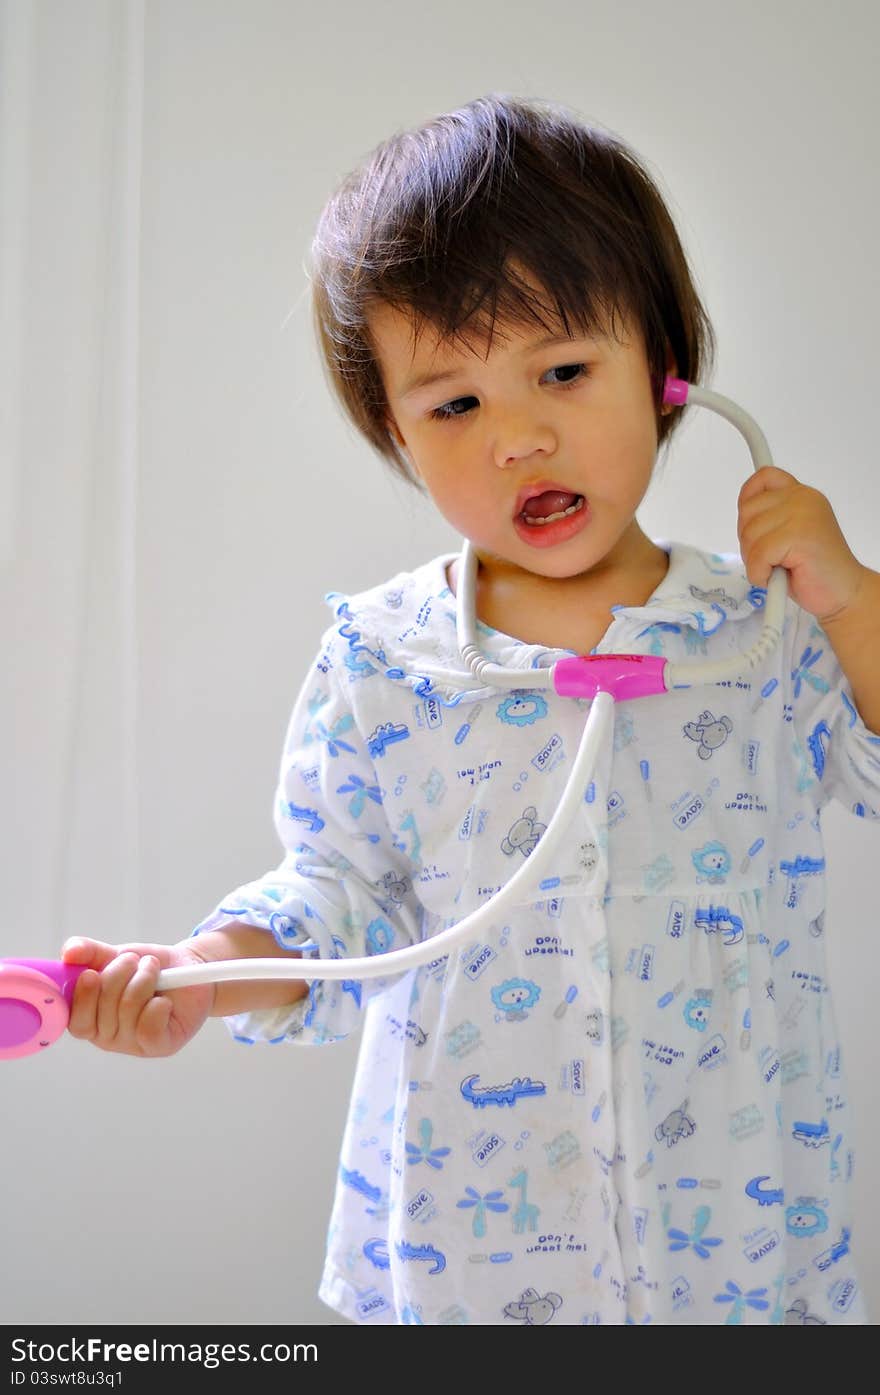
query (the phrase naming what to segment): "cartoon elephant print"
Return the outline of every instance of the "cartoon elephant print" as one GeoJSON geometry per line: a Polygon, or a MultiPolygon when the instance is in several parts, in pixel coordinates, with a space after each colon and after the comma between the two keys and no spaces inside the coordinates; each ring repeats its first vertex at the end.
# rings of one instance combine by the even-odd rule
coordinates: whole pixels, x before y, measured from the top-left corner
{"type": "Polygon", "coordinates": [[[684,725],[683,730],[686,736],[698,743],[698,754],[701,759],[708,760],[716,749],[722,746],[732,730],[732,724],[728,716],[724,715],[717,719],[706,709],[699,716],[696,722],[690,722],[684,725]]]}

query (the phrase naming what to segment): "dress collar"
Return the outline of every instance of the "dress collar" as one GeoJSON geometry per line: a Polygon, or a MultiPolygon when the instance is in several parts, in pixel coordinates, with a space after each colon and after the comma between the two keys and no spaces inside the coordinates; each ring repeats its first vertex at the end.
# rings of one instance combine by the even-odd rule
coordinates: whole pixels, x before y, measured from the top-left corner
{"type": "Polygon", "coordinates": [[[747,578],[743,562],[738,554],[718,554],[705,551],[683,542],[658,540],[654,542],[670,555],[670,564],[666,575],[644,605],[636,607],[611,607],[616,614],[623,613],[637,617],[644,616],[651,622],[662,618],[663,622],[687,625],[705,636],[713,634],[725,623],[745,619],[764,607],[767,589],[755,586],[747,578]]]}
{"type": "MultiPolygon", "coordinates": [[[[456,599],[447,583],[447,567],[460,553],[451,552],[440,555],[410,573],[400,573],[386,584],[352,597],[331,591],[326,598],[342,622],[342,633],[357,656],[360,673],[367,662],[387,677],[410,685],[420,697],[436,696],[448,705],[500,691],[488,685],[478,685],[474,675],[462,664],[456,637],[456,599]],[[420,663],[431,669],[439,663],[456,674],[447,683],[419,672],[420,663]]],[[[688,627],[707,639],[726,625],[747,618],[764,607],[767,589],[751,585],[739,555],[711,553],[681,542],[655,539],[654,543],[670,555],[668,572],[642,606],[611,606],[612,620],[595,652],[624,652],[648,633],[688,627]]],[[[543,647],[503,633],[477,620],[477,638],[485,657],[512,669],[544,668],[575,651],[543,647]]]]}
{"type": "MultiPolygon", "coordinates": [[[[654,543],[669,555],[670,560],[666,575],[641,606],[611,605],[615,620],[621,616],[644,617],[646,625],[659,622],[688,625],[704,635],[714,634],[725,622],[744,619],[763,607],[766,599],[766,588],[756,587],[748,580],[741,558],[736,554],[714,554],[677,541],[654,539],[654,543]]],[[[437,558],[429,566],[434,567],[438,594],[456,605],[446,580],[446,566],[460,555],[450,552],[437,558]]],[[[485,634],[502,634],[479,620],[476,628],[485,634]]],[[[523,642],[503,634],[504,639],[519,644],[523,642]]]]}

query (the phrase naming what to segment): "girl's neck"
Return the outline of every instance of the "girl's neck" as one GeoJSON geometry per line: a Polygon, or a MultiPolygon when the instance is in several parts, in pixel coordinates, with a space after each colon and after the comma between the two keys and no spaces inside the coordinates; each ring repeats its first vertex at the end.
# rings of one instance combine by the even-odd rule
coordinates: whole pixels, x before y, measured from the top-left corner
{"type": "MultiPolygon", "coordinates": [[[[635,531],[625,565],[607,559],[597,568],[569,578],[549,578],[493,561],[478,566],[476,608],[478,619],[497,630],[526,642],[587,652],[599,642],[612,620],[611,606],[642,606],[667,575],[670,555],[648,539],[634,523],[635,531]]],[[[457,595],[459,567],[458,557],[447,568],[447,580],[453,594],[457,595]]]]}

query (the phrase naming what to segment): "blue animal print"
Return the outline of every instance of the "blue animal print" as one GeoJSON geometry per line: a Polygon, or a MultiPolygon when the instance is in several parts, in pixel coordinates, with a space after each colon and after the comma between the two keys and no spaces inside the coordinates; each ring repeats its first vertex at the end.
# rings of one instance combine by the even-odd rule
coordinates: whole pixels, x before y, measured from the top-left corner
{"type": "Polygon", "coordinates": [[[683,1011],[684,1018],[688,1025],[703,1033],[707,1028],[711,1006],[711,998],[699,994],[689,999],[683,1011]]]}
{"type": "Polygon", "coordinates": [[[541,988],[531,980],[512,978],[491,989],[492,1001],[508,1021],[522,1021],[528,1019],[526,1010],[534,1007],[540,996],[541,988]]]}
{"type": "Polygon", "coordinates": [[[378,1203],[381,1198],[381,1189],[367,1181],[361,1173],[355,1170],[349,1170],[340,1165],[339,1175],[343,1183],[372,1202],[378,1203]]]}
{"type": "Polygon", "coordinates": [[[825,859],[814,859],[804,855],[798,855],[792,860],[780,860],[779,866],[782,874],[788,878],[787,905],[795,906],[798,900],[801,878],[820,875],[825,869],[825,859]]]}
{"type": "Polygon", "coordinates": [[[796,792],[800,794],[807,790],[814,782],[814,778],[810,773],[810,763],[807,754],[796,737],[791,744],[791,749],[798,764],[796,792]]]}
{"type": "MultiPolygon", "coordinates": [[[[342,979],[341,986],[342,991],[351,994],[355,1002],[356,1006],[360,1009],[362,996],[362,983],[358,980],[342,979]]],[[[313,989],[317,990],[317,981],[313,981],[310,987],[310,991],[313,989]]]]}
{"type": "Polygon", "coordinates": [[[368,740],[368,749],[371,756],[380,757],[384,755],[390,745],[407,739],[410,735],[409,727],[402,723],[387,722],[376,727],[368,740]]]}
{"type": "Polygon", "coordinates": [[[365,658],[358,659],[353,652],[345,655],[344,659],[345,667],[354,678],[365,678],[377,672],[376,668],[365,658]]]}
{"type": "Polygon", "coordinates": [[[826,722],[822,719],[814,727],[807,740],[811,759],[817,779],[821,780],[824,772],[826,757],[826,747],[831,739],[831,732],[826,722]],[[823,736],[826,740],[826,745],[823,745],[823,736]]]}
{"type": "Polygon", "coordinates": [[[363,1252],[367,1259],[377,1268],[383,1270],[390,1270],[390,1258],[388,1254],[387,1241],[380,1237],[368,1240],[363,1246],[363,1252]]]}
{"type": "Polygon", "coordinates": [[[804,1142],[808,1147],[818,1147],[829,1142],[830,1137],[827,1120],[823,1118],[819,1124],[813,1124],[803,1121],[795,1121],[792,1133],[792,1137],[804,1142]]]}
{"type": "Polygon", "coordinates": [[[663,643],[663,632],[681,633],[682,629],[681,625],[670,622],[656,622],[638,633],[637,638],[641,639],[647,635],[651,635],[650,653],[655,656],[662,656],[665,652],[665,647],[663,643]]]}
{"type": "Polygon", "coordinates": [[[713,884],[723,883],[730,870],[732,863],[731,856],[725,847],[717,841],[708,841],[702,847],[692,852],[691,859],[695,868],[702,878],[713,884]]]}
{"type": "Polygon", "coordinates": [[[761,1190],[761,1183],[769,1180],[768,1176],[754,1176],[747,1184],[745,1188],[746,1194],[763,1206],[784,1203],[784,1189],[780,1188],[776,1189],[761,1190]]]}
{"type": "MultiPolygon", "coordinates": [[[[309,984],[309,999],[310,1005],[305,1021],[306,1025],[310,1025],[314,1014],[318,1007],[320,994],[320,980],[311,980],[309,984]]],[[[361,1004],[362,986],[359,980],[344,979],[339,981],[342,993],[349,993],[353,998],[359,1010],[361,1004]]],[[[334,959],[346,957],[348,951],[345,943],[339,936],[331,935],[331,942],[332,953],[330,957],[334,959]]],[[[303,950],[320,947],[312,941],[296,948],[303,950]]]]}
{"type": "Polygon", "coordinates": [[[306,824],[310,832],[315,833],[319,832],[325,827],[325,823],[316,810],[302,807],[290,802],[282,802],[282,812],[286,818],[306,824]]]}
{"type": "Polygon", "coordinates": [[[705,617],[702,612],[698,611],[693,612],[701,636],[707,638],[715,634],[727,620],[727,614],[721,607],[716,604],[712,604],[711,609],[719,617],[714,625],[710,627],[707,623],[705,617]]]}
{"type": "Polygon", "coordinates": [[[387,662],[383,650],[373,651],[363,642],[361,632],[357,629],[349,607],[344,603],[337,610],[337,616],[346,616],[345,622],[339,626],[339,634],[349,644],[350,655],[369,655],[377,660],[380,665],[384,667],[387,662]]]}
{"type": "Polygon", "coordinates": [[[796,1204],[786,1208],[786,1229],[788,1234],[802,1238],[810,1238],[827,1230],[828,1226],[827,1214],[823,1211],[814,1198],[797,1198],[796,1204]]]}
{"type": "Polygon", "coordinates": [[[476,1083],[479,1079],[479,1074],[473,1074],[465,1079],[460,1085],[461,1095],[476,1107],[483,1107],[492,1104],[513,1106],[519,1097],[530,1095],[542,1095],[546,1093],[546,1084],[538,1082],[534,1082],[529,1078],[517,1077],[506,1085],[489,1087],[477,1087],[476,1083]]]}
{"type": "Polygon", "coordinates": [[[401,1260],[422,1260],[431,1262],[433,1267],[426,1271],[430,1274],[437,1274],[446,1269],[446,1257],[431,1244],[415,1246],[404,1240],[395,1244],[396,1252],[401,1260]]]}
{"type": "Polygon", "coordinates": [[[685,652],[687,657],[692,658],[696,655],[706,656],[707,652],[706,639],[690,627],[686,627],[684,631],[684,636],[685,652]]]}
{"type": "Polygon", "coordinates": [[[496,710],[498,718],[507,724],[523,727],[531,724],[547,715],[548,707],[546,700],[538,694],[522,692],[515,692],[500,703],[496,710]]]}
{"type": "Polygon", "coordinates": [[[372,954],[381,954],[387,952],[391,947],[394,941],[394,931],[389,922],[383,917],[377,917],[369,923],[366,929],[366,940],[369,948],[368,952],[372,954]]]}
{"type": "Polygon", "coordinates": [[[724,937],[723,943],[727,946],[738,943],[742,940],[744,932],[743,920],[726,906],[719,906],[711,905],[706,908],[697,908],[694,913],[694,923],[696,927],[703,926],[709,934],[714,931],[722,933],[724,937]]]}

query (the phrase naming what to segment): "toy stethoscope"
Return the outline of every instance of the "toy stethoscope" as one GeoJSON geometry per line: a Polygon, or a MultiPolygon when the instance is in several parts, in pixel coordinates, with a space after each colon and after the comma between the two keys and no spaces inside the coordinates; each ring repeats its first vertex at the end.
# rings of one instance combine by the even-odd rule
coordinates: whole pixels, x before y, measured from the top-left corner
{"type": "MultiPolygon", "coordinates": [[[[404,972],[438,957],[466,938],[488,928],[529,883],[538,883],[589,785],[599,749],[612,734],[614,702],[733,678],[758,666],[780,641],[787,591],[787,573],[781,566],[773,568],[767,585],[763,628],[752,649],[713,663],[670,664],[663,656],[612,654],[566,657],[549,668],[529,670],[526,686],[522,670],[509,671],[484,659],[476,644],[476,595],[477,557],[465,541],[457,602],[457,635],[462,657],[473,675],[497,688],[552,687],[558,695],[590,699],[589,711],[569,780],[551,821],[535,847],[506,885],[463,920],[414,945],[364,958],[308,959],[298,957],[233,960],[162,970],[157,981],[158,992],[204,983],[252,979],[270,980],[360,979],[404,972]]],[[[47,960],[1,959],[0,964],[0,1060],[37,1053],[58,1038],[66,1028],[75,985],[85,966],[47,960]]],[[[773,463],[766,439],[753,419],[727,397],[667,376],[663,403],[703,405],[722,415],[740,430],[750,449],[755,470],[773,463]]],[[[461,684],[465,674],[444,669],[419,668],[426,677],[461,684]]]]}

